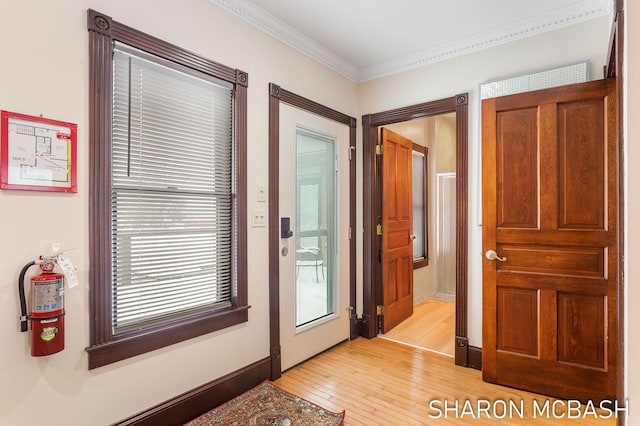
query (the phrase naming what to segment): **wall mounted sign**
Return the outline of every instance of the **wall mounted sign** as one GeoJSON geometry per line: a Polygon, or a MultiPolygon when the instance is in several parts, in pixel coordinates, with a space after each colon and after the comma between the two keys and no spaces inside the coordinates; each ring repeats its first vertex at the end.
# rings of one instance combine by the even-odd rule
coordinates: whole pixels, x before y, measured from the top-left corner
{"type": "Polygon", "coordinates": [[[12,189],[77,193],[76,172],[76,154],[77,124],[64,122],[5,111],[0,111],[0,189],[12,189]]]}

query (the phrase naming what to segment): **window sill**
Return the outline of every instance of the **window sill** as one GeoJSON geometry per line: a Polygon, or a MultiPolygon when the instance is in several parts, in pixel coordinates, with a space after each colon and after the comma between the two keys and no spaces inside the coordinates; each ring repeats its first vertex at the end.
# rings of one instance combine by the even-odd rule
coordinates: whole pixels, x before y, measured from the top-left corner
{"type": "Polygon", "coordinates": [[[89,356],[89,370],[97,368],[183,341],[248,321],[248,311],[251,306],[244,306],[235,309],[197,315],[155,328],[146,329],[136,332],[131,332],[121,336],[114,336],[113,340],[86,348],[89,356]]]}
{"type": "Polygon", "coordinates": [[[413,261],[413,270],[428,266],[429,264],[429,259],[427,258],[421,258],[413,261]]]}

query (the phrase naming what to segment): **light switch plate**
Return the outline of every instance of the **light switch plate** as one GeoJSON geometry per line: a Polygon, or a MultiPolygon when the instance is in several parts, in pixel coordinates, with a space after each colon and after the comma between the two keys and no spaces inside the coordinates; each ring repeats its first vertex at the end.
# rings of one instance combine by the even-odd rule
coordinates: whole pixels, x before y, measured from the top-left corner
{"type": "Polygon", "coordinates": [[[260,202],[266,202],[267,196],[267,189],[265,184],[258,184],[257,187],[257,201],[260,202]]]}
{"type": "Polygon", "coordinates": [[[253,209],[252,214],[252,226],[255,227],[266,227],[266,211],[263,209],[253,209]]]}

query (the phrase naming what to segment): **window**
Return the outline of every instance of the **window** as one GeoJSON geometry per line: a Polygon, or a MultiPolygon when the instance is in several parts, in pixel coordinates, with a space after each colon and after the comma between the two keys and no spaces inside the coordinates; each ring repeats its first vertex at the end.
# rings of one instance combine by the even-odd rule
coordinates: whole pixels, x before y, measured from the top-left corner
{"type": "Polygon", "coordinates": [[[413,247],[414,269],[428,265],[428,256],[427,219],[428,215],[427,210],[427,196],[428,192],[427,187],[427,162],[428,148],[413,143],[412,168],[412,183],[413,205],[413,234],[415,237],[413,241],[413,247]]]}
{"type": "Polygon", "coordinates": [[[246,266],[246,74],[211,61],[129,28],[93,11],[89,11],[91,66],[91,189],[90,216],[91,345],[88,349],[91,369],[246,321],[248,317],[246,266]]]}

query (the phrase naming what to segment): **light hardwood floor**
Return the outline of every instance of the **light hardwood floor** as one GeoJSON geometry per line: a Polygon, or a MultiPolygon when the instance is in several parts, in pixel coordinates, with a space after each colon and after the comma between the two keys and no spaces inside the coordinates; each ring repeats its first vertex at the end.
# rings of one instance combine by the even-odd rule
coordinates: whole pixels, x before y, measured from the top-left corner
{"type": "Polygon", "coordinates": [[[393,340],[453,356],[454,354],[455,332],[455,303],[432,299],[429,299],[415,306],[413,315],[382,336],[393,340]]]}
{"type": "MultiPolygon", "coordinates": [[[[274,383],[279,387],[333,411],[346,410],[345,426],[366,425],[525,425],[616,425],[615,418],[603,419],[591,413],[584,419],[568,418],[565,401],[557,401],[555,413],[551,407],[555,400],[534,394],[482,382],[480,371],[455,366],[452,358],[378,338],[370,339],[359,338],[330,350],[286,372],[274,383]],[[540,408],[548,401],[549,405],[548,416],[539,414],[533,419],[534,399],[540,408]],[[503,417],[502,402],[516,406],[511,417],[503,417]],[[458,402],[459,410],[448,411],[445,419],[445,399],[450,409],[458,402]],[[490,405],[488,412],[478,408],[479,403],[483,407],[490,405]],[[517,410],[523,407],[523,419],[517,410]]],[[[600,411],[598,416],[610,414],[600,411]]]]}

